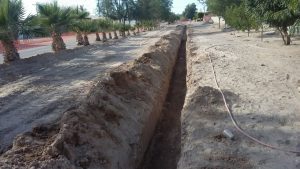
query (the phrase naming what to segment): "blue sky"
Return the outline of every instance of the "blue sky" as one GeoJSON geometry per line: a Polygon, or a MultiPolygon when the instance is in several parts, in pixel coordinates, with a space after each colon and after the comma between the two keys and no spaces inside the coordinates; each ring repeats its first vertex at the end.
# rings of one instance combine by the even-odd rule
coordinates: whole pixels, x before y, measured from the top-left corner
{"type": "MultiPolygon", "coordinates": [[[[91,14],[95,14],[95,8],[96,0],[57,0],[60,5],[65,6],[71,6],[84,5],[84,6],[91,14]]],[[[178,14],[182,13],[184,10],[187,4],[193,3],[197,4],[198,11],[202,8],[197,0],[173,0],[173,7],[172,11],[178,14]]],[[[36,12],[35,4],[37,3],[41,3],[50,2],[54,0],[23,0],[24,5],[26,12],[27,16],[29,14],[35,14],[36,12]]]]}

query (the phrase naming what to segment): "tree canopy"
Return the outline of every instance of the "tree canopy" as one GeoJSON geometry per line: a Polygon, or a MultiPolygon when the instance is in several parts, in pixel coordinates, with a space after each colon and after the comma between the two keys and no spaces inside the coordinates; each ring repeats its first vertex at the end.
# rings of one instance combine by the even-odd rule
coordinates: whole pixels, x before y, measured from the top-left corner
{"type": "Polygon", "coordinates": [[[185,9],[183,13],[183,16],[188,19],[193,19],[194,15],[195,16],[197,11],[197,7],[195,3],[191,3],[193,4],[188,4],[185,9]]]}
{"type": "Polygon", "coordinates": [[[97,0],[97,10],[99,15],[115,20],[129,20],[127,21],[134,20],[140,21],[145,20],[168,20],[171,16],[172,18],[171,9],[173,1],[171,0],[150,0],[152,1],[146,0],[97,0]]]}
{"type": "Polygon", "coordinates": [[[247,7],[257,18],[261,18],[262,21],[272,26],[277,28],[281,34],[284,42],[284,44],[288,45],[291,43],[290,36],[288,32],[288,27],[294,25],[296,21],[300,18],[299,7],[299,3],[294,0],[245,0],[247,7]]]}

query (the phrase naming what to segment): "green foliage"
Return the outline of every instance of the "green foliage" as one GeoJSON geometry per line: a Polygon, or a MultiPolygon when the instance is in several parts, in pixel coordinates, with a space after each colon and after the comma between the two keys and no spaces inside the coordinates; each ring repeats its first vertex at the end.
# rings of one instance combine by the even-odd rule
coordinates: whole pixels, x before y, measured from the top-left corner
{"type": "Polygon", "coordinates": [[[155,22],[157,21],[149,20],[144,20],[146,21],[142,21],[141,24],[144,28],[151,29],[158,26],[159,23],[155,22]]]}
{"type": "Polygon", "coordinates": [[[41,26],[39,24],[39,18],[35,15],[29,15],[26,19],[21,22],[21,25],[20,32],[23,36],[28,38],[31,37],[43,37],[48,36],[51,34],[46,30],[48,29],[45,29],[41,26]]]}
{"type": "Polygon", "coordinates": [[[21,0],[0,0],[0,40],[6,40],[17,39],[18,34],[21,26],[22,24],[22,20],[24,15],[24,11],[21,0]]]}
{"type": "Polygon", "coordinates": [[[280,32],[281,33],[284,44],[289,45],[291,41],[290,40],[290,35],[288,32],[288,27],[294,25],[296,21],[300,18],[299,5],[299,1],[298,3],[294,0],[245,0],[247,7],[249,10],[251,12],[260,20],[270,25],[271,26],[276,27],[280,32]]]}
{"type": "Polygon", "coordinates": [[[81,20],[79,25],[78,27],[80,32],[87,33],[95,32],[97,31],[97,27],[95,23],[97,22],[92,20],[86,19],[85,20],[81,20]]]}
{"type": "Polygon", "coordinates": [[[136,19],[139,20],[163,20],[167,21],[169,18],[171,14],[171,9],[173,2],[172,0],[150,0],[152,1],[146,0],[137,0],[137,13],[136,11],[137,16],[136,19]]]}
{"type": "Polygon", "coordinates": [[[199,12],[195,14],[194,19],[198,19],[202,20],[204,16],[204,13],[203,12],[199,12]]]}
{"type": "Polygon", "coordinates": [[[171,9],[173,1],[171,0],[150,0],[152,1],[146,0],[97,0],[97,10],[99,15],[115,20],[123,21],[137,20],[135,21],[150,20],[168,20],[171,15],[171,9]]]}
{"type": "Polygon", "coordinates": [[[238,6],[236,5],[231,6],[226,9],[225,17],[226,21],[230,26],[235,28],[235,29],[244,31],[247,30],[248,32],[249,33],[251,29],[258,29],[259,25],[255,17],[248,12],[245,7],[245,4],[243,3],[238,6]]]}
{"type": "Polygon", "coordinates": [[[113,28],[113,24],[112,20],[106,19],[96,19],[98,20],[94,20],[95,26],[96,24],[96,28],[98,32],[104,32],[111,31],[113,28]]]}
{"type": "Polygon", "coordinates": [[[296,10],[300,7],[298,3],[295,7],[295,1],[293,0],[246,0],[246,2],[248,9],[252,12],[256,14],[256,16],[262,18],[262,20],[274,27],[285,27],[293,25],[300,16],[298,11],[296,10]]]}
{"type": "Polygon", "coordinates": [[[65,31],[72,25],[73,19],[75,19],[74,11],[69,7],[67,8],[62,7],[58,6],[57,2],[55,0],[53,3],[39,4],[37,6],[38,15],[40,23],[43,27],[47,28],[50,32],[54,32],[58,34],[60,34],[65,31]]]}
{"type": "Polygon", "coordinates": [[[215,14],[219,16],[223,16],[224,17],[226,12],[226,8],[227,9],[233,5],[241,5],[239,4],[243,1],[241,0],[206,0],[207,8],[208,8],[207,10],[214,13],[215,14]]]}
{"type": "Polygon", "coordinates": [[[180,16],[175,14],[176,13],[171,13],[167,21],[169,22],[167,23],[173,23],[177,20],[180,20],[180,16]]]}
{"type": "Polygon", "coordinates": [[[183,13],[183,16],[188,19],[194,19],[192,18],[196,15],[197,9],[196,4],[194,3],[190,4],[188,4],[185,9],[183,13]]]}

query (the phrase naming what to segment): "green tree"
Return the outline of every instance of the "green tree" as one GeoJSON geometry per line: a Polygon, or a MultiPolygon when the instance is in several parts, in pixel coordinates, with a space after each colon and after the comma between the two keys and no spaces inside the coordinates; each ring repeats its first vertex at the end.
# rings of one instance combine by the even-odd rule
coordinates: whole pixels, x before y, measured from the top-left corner
{"type": "Polygon", "coordinates": [[[167,21],[171,15],[171,10],[173,2],[172,0],[150,0],[152,1],[146,0],[137,0],[137,6],[136,10],[137,20],[141,21],[148,20],[163,20],[167,21]]]}
{"type": "Polygon", "coordinates": [[[20,0],[0,0],[0,39],[1,43],[4,48],[4,62],[7,63],[18,60],[20,59],[19,54],[15,46],[14,41],[17,37],[18,33],[22,20],[24,12],[22,5],[22,1],[20,0]]]}
{"type": "Polygon", "coordinates": [[[183,16],[188,19],[194,19],[192,18],[196,15],[197,9],[196,4],[194,3],[190,4],[188,4],[185,9],[183,13],[183,16]]]}
{"type": "Polygon", "coordinates": [[[285,45],[290,45],[291,43],[291,38],[289,33],[288,32],[288,27],[294,25],[296,21],[300,18],[299,7],[299,3],[294,0],[246,0],[246,4],[249,10],[257,16],[262,18],[264,22],[265,22],[271,26],[276,27],[279,31],[281,34],[283,41],[285,45]]]}
{"type": "Polygon", "coordinates": [[[74,17],[73,12],[71,8],[65,8],[59,7],[56,1],[52,3],[38,4],[37,7],[38,15],[40,19],[40,23],[43,27],[47,28],[51,35],[53,41],[52,42],[52,47],[53,51],[57,52],[66,49],[66,46],[61,36],[61,34],[69,28],[72,24],[74,17]]]}
{"type": "Polygon", "coordinates": [[[225,16],[226,10],[233,5],[240,5],[241,1],[242,0],[206,0],[206,4],[208,9],[207,10],[214,13],[214,14],[218,15],[219,19],[219,28],[221,28],[220,22],[221,18],[225,16]]]}
{"type": "Polygon", "coordinates": [[[258,29],[259,25],[256,18],[247,11],[243,2],[242,4],[238,6],[236,5],[226,8],[225,19],[230,26],[236,28],[237,30],[248,31],[248,37],[251,29],[258,29]]]}

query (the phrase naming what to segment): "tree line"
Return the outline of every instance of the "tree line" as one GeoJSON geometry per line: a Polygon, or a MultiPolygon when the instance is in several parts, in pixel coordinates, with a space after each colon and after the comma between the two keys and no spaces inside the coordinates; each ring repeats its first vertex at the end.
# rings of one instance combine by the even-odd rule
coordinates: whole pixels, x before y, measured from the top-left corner
{"type": "Polygon", "coordinates": [[[71,31],[76,32],[76,37],[78,45],[90,45],[87,34],[94,32],[96,35],[96,41],[106,41],[113,38],[117,40],[119,36],[124,36],[123,37],[139,33],[141,29],[146,30],[151,30],[158,26],[158,23],[163,20],[171,22],[175,21],[174,16],[176,14],[171,13],[172,0],[97,0],[97,12],[101,19],[91,19],[89,12],[82,7],[60,7],[56,1],[49,3],[43,3],[37,4],[37,15],[30,15],[25,18],[25,13],[22,0],[0,0],[0,40],[4,50],[4,62],[7,63],[21,59],[14,42],[18,39],[19,35],[30,37],[43,36],[51,36],[52,40],[52,48],[54,52],[56,52],[67,49],[62,37],[62,33],[71,31]],[[136,22],[133,26],[130,22],[134,20],[136,22]],[[99,33],[103,34],[101,40],[99,33]]]}
{"type": "MultiPolygon", "coordinates": [[[[227,24],[239,30],[247,30],[249,34],[251,29],[258,29],[261,27],[263,30],[263,24],[267,24],[271,26],[276,28],[280,33],[283,41],[285,45],[291,45],[291,36],[289,32],[289,27],[297,23],[300,18],[300,2],[297,0],[205,0],[206,6],[207,4],[208,11],[212,12],[217,15],[224,18],[227,24]]],[[[200,0],[198,1],[204,1],[200,0]]]]}

